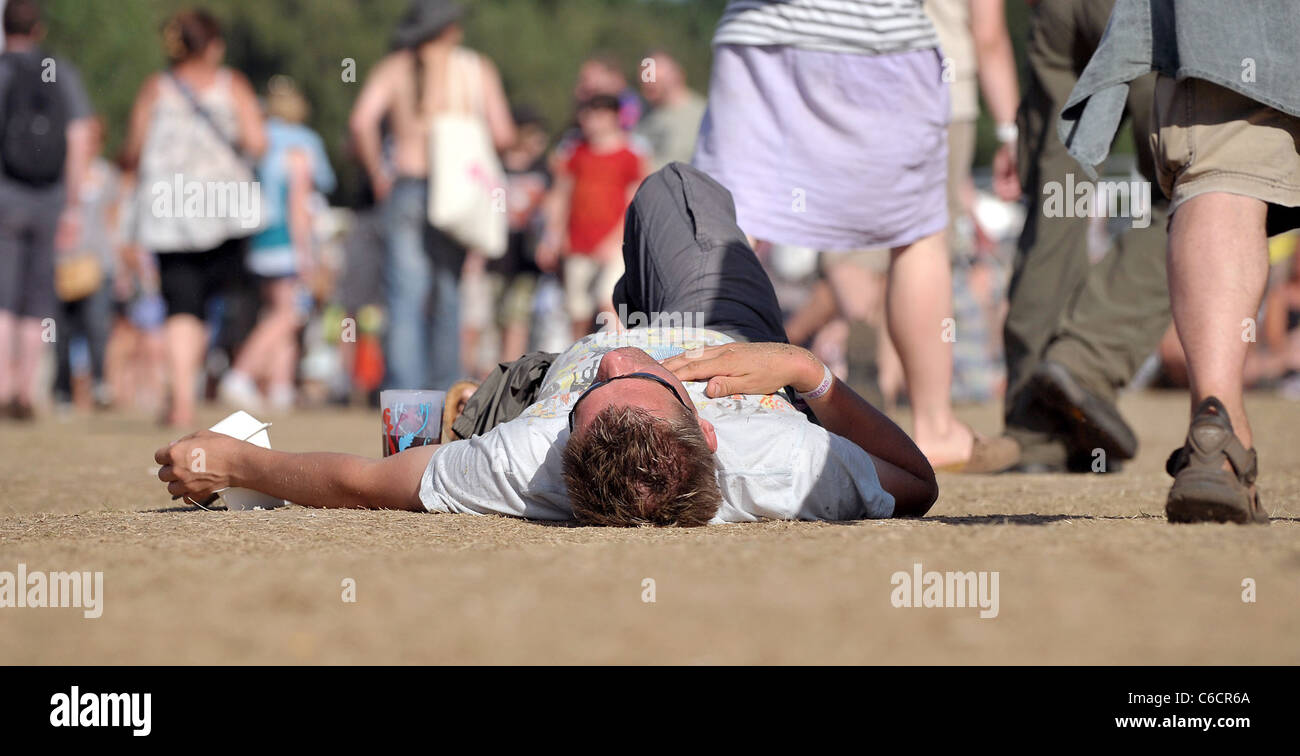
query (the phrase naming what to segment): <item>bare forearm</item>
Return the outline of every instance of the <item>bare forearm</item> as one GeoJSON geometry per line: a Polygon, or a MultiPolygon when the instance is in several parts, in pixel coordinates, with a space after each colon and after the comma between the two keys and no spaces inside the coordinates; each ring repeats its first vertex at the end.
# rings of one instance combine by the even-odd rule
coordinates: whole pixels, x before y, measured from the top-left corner
{"type": "Polygon", "coordinates": [[[359,456],[333,453],[311,453],[299,454],[266,450],[248,444],[231,474],[236,486],[252,489],[308,507],[348,509],[379,509],[423,511],[419,496],[420,479],[425,467],[437,446],[429,446],[416,449],[381,460],[374,460],[359,456]]]}
{"type": "Polygon", "coordinates": [[[1019,98],[1018,87],[1018,79],[1010,40],[1004,36],[995,42],[991,42],[980,57],[979,70],[980,85],[985,101],[996,124],[1015,123],[1019,98]]]}
{"type": "Polygon", "coordinates": [[[825,429],[846,438],[873,456],[883,489],[895,496],[898,516],[920,516],[928,510],[937,497],[937,484],[933,470],[923,454],[908,435],[885,415],[836,378],[830,391],[825,395],[808,403],[825,429]]]}
{"type": "Polygon", "coordinates": [[[1019,97],[1018,81],[1012,45],[1005,21],[1005,5],[1003,0],[978,0],[972,4],[972,26],[981,90],[992,117],[997,124],[1015,123],[1019,97]]]}
{"type": "MultiPolygon", "coordinates": [[[[937,498],[937,486],[933,471],[924,455],[900,428],[845,385],[832,377],[831,384],[825,393],[808,402],[824,429],[851,441],[871,456],[882,487],[895,497],[895,513],[900,516],[919,516],[924,514],[937,498]]],[[[717,345],[673,356],[662,363],[682,381],[707,381],[705,392],[710,398],[735,394],[769,394],[787,385],[803,395],[816,392],[829,374],[827,367],[808,350],[783,343],[717,345]]]]}
{"type": "Polygon", "coordinates": [[[547,235],[558,238],[563,235],[563,230],[567,227],[572,186],[567,180],[562,180],[547,196],[544,204],[545,220],[545,231],[547,235]]]}
{"type": "Polygon", "coordinates": [[[387,176],[383,167],[382,146],[379,134],[376,130],[376,132],[358,135],[357,146],[358,157],[372,185],[377,186],[383,183],[387,176]]]}
{"type": "Polygon", "coordinates": [[[933,472],[924,455],[906,433],[884,414],[836,378],[832,387],[826,395],[809,403],[818,419],[827,430],[849,439],[874,456],[889,462],[919,478],[933,478],[933,472]]]}
{"type": "Polygon", "coordinates": [[[92,125],[88,119],[72,121],[67,131],[67,158],[65,162],[65,182],[69,204],[73,204],[80,199],[81,188],[93,157],[93,138],[91,133],[92,125]]]}

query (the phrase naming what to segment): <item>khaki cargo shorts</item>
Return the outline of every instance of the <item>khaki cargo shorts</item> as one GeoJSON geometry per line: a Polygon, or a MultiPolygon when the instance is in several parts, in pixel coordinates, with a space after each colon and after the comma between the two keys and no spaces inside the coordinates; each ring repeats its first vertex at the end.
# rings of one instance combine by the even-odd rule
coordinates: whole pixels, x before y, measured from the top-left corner
{"type": "Polygon", "coordinates": [[[1153,145],[1158,178],[1166,196],[1171,197],[1170,215],[1187,199],[1209,192],[1223,192],[1252,197],[1269,203],[1268,226],[1269,235],[1300,227],[1300,119],[1259,103],[1235,91],[1201,79],[1189,78],[1178,81],[1163,75],[1157,78],[1155,94],[1153,145]]]}

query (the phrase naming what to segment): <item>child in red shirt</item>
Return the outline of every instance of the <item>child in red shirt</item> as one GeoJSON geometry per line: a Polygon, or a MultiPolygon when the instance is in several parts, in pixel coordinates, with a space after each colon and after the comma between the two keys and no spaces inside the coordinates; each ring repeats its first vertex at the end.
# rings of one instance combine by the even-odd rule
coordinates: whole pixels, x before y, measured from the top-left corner
{"type": "Polygon", "coordinates": [[[573,322],[574,337],[579,338],[590,332],[594,315],[599,311],[613,312],[612,297],[614,285],[623,274],[622,243],[624,214],[637,188],[649,172],[648,162],[631,147],[619,121],[619,103],[616,97],[600,95],[586,101],[579,107],[578,120],[584,138],[560,160],[547,238],[538,249],[538,261],[545,267],[552,267],[562,253],[566,311],[573,322]],[[565,233],[558,232],[562,222],[565,233]]]}

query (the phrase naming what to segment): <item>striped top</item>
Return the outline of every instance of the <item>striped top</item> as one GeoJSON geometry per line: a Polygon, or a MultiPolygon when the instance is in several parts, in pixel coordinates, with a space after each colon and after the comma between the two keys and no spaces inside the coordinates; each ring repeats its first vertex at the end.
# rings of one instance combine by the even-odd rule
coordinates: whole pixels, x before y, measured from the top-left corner
{"type": "Polygon", "coordinates": [[[875,55],[937,48],[939,44],[935,29],[922,8],[922,0],[729,0],[713,40],[713,45],[784,45],[808,50],[875,55]]]}

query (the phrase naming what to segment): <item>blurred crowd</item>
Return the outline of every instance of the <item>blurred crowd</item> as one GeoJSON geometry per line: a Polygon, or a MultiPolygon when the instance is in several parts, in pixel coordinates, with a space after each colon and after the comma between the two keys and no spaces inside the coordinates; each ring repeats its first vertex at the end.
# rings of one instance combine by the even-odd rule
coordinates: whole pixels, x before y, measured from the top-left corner
{"type": "MultiPolygon", "coordinates": [[[[575,73],[570,123],[549,124],[522,94],[508,92],[490,58],[464,48],[456,4],[417,0],[393,35],[391,53],[368,70],[349,121],[349,156],[361,168],[365,186],[342,207],[330,206],[336,178],[301,88],[284,75],[253,83],[226,63],[222,26],[204,9],[182,11],[166,21],[159,38],[170,64],[141,84],[118,156],[103,156],[104,125],[70,60],[46,57],[39,2],[8,0],[4,14],[5,48],[0,73],[0,276],[0,404],[11,419],[118,406],[156,413],[167,424],[189,428],[202,401],[271,413],[319,403],[374,402],[380,387],[446,389],[533,351],[562,351],[578,337],[615,322],[611,292],[621,274],[624,211],[644,177],[670,162],[735,164],[728,151],[755,149],[725,130],[747,119],[710,125],[705,112],[727,106],[663,50],[592,54],[575,73]],[[465,232],[431,224],[452,194],[484,191],[508,220],[504,240],[469,244],[465,232]],[[484,147],[495,158],[482,177],[448,176],[428,137],[433,129],[469,155],[484,147]],[[33,86],[47,60],[58,64],[52,87],[33,86]],[[430,195],[438,181],[464,182],[464,189],[430,195]]],[[[755,234],[754,246],[778,289],[791,342],[808,346],[861,394],[886,407],[905,402],[944,425],[952,401],[992,402],[1017,389],[1016,349],[1027,349],[1009,306],[1008,277],[1036,240],[1021,238],[1026,216],[1020,189],[1028,161],[1041,158],[1015,129],[1021,94],[1001,0],[928,0],[924,5],[941,39],[947,98],[946,163],[922,177],[934,194],[897,192],[902,199],[937,196],[949,219],[939,242],[911,255],[912,270],[895,264],[902,247],[886,235],[792,245],[779,231],[755,234]],[[921,353],[896,313],[932,302],[936,320],[952,317],[952,366],[921,353]],[[972,174],[981,96],[997,128],[998,147],[991,168],[972,174]],[[952,269],[952,301],[931,297],[952,269]],[[1004,329],[1018,339],[1004,355],[1004,329]],[[952,384],[925,380],[947,370],[952,384]]],[[[1247,366],[1247,380],[1300,394],[1300,270],[1293,237],[1280,237],[1272,246],[1273,275],[1247,366]]],[[[1137,373],[1139,382],[1186,383],[1181,351],[1166,312],[1154,321],[1165,338],[1137,373]]],[[[1085,232],[1066,231],[1099,259],[1112,244],[1105,219],[1085,219],[1085,232]]],[[[723,167],[708,171],[748,202],[723,167]]],[[[730,62],[715,61],[714,86],[730,62]]]]}
{"type": "MultiPolygon", "coordinates": [[[[491,61],[472,52],[470,68],[450,64],[462,40],[449,3],[416,3],[393,37],[393,53],[373,67],[357,99],[350,123],[350,154],[364,170],[365,186],[342,208],[327,204],[336,180],[321,138],[310,128],[311,107],[294,81],[281,75],[256,85],[226,64],[223,32],[213,15],[199,8],[168,18],[159,38],[170,64],[140,86],[120,154],[104,156],[104,127],[71,61],[58,59],[57,115],[69,145],[49,179],[35,182],[5,170],[0,190],[31,198],[33,233],[4,242],[16,261],[11,286],[21,294],[0,319],[0,397],[9,416],[28,419],[51,398],[56,413],[114,406],[152,411],[170,425],[190,425],[198,402],[213,400],[245,409],[282,411],[302,403],[373,401],[379,387],[444,388],[535,350],[562,351],[572,340],[612,322],[611,291],[620,274],[623,212],[640,182],[656,168],[692,160],[707,102],[669,52],[654,49],[628,61],[610,53],[595,52],[576,70],[571,123],[548,124],[533,103],[509,101],[491,61]],[[501,162],[508,237],[504,249],[489,254],[467,247],[428,223],[428,115],[410,111],[395,91],[406,86],[428,91],[430,113],[460,106],[440,100],[458,89],[477,99],[465,111],[483,119],[501,162]],[[258,185],[260,208],[253,214],[185,212],[188,187],[258,185]]],[[[862,330],[879,331],[878,314],[869,307],[842,312],[817,251],[756,241],[778,284],[797,340],[814,345],[848,375],[847,344],[862,330]]],[[[10,0],[6,10],[6,58],[45,60],[39,3],[10,0]]],[[[989,342],[970,356],[968,399],[990,399],[997,389],[996,346],[989,342]]],[[[1000,247],[965,214],[956,227],[980,249],[967,256],[973,270],[993,271],[1000,247]]],[[[996,275],[975,274],[970,317],[996,318],[996,275]]],[[[901,395],[901,380],[885,369],[890,398],[901,395]]],[[[867,260],[862,285],[876,286],[867,260]]]]}

